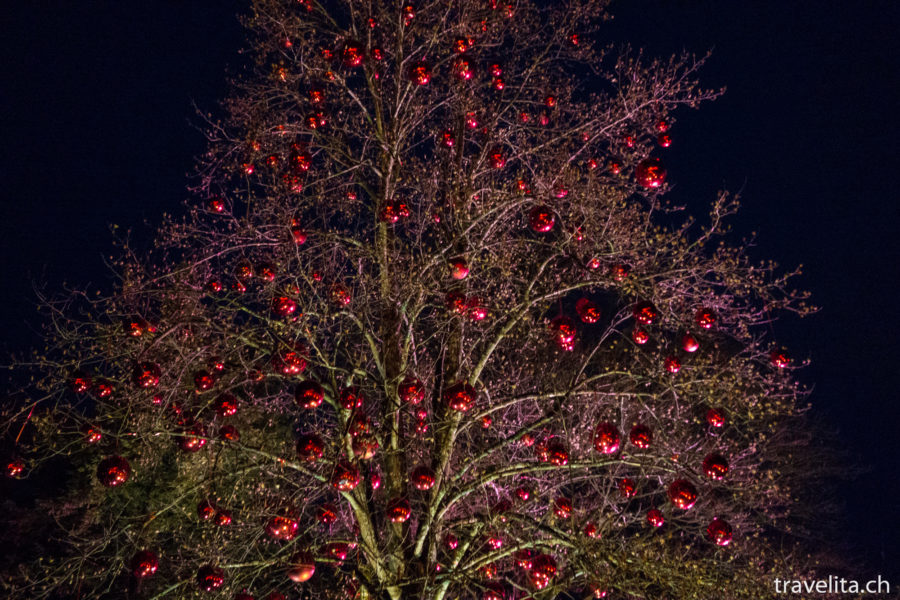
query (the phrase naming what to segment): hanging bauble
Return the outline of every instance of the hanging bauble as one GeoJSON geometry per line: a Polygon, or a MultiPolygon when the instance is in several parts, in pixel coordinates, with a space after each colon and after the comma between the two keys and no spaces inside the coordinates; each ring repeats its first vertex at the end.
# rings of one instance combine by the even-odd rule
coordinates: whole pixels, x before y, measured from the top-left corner
{"type": "Polygon", "coordinates": [[[380,473],[376,470],[371,472],[369,480],[372,490],[374,491],[379,489],[381,485],[381,477],[380,473]]]}
{"type": "Polygon", "coordinates": [[[422,419],[418,419],[415,426],[415,430],[416,434],[421,435],[425,435],[428,431],[428,424],[426,420],[422,419]]]}
{"type": "Polygon", "coordinates": [[[699,342],[694,336],[689,333],[685,333],[682,337],[681,342],[681,346],[684,351],[690,353],[696,352],[699,348],[699,342]]]}
{"type": "Polygon", "coordinates": [[[5,467],[5,474],[11,478],[17,478],[21,476],[26,466],[24,461],[19,458],[12,458],[7,461],[5,467]]]}
{"type": "Polygon", "coordinates": [[[223,425],[219,430],[218,435],[221,440],[226,441],[236,442],[240,441],[240,435],[239,431],[235,426],[231,425],[223,425]]]}
{"type": "Polygon", "coordinates": [[[669,373],[674,374],[678,373],[681,368],[681,364],[677,357],[673,356],[669,356],[664,359],[664,367],[669,373]]]}
{"type": "Polygon", "coordinates": [[[206,499],[199,502],[197,508],[197,512],[199,520],[205,521],[210,519],[214,516],[216,512],[216,507],[210,500],[206,499]]]}
{"type": "Polygon", "coordinates": [[[221,197],[217,196],[213,196],[207,200],[207,206],[210,211],[217,213],[223,213],[226,209],[226,205],[224,201],[221,197]]]}
{"type": "Polygon", "coordinates": [[[255,270],[258,277],[262,279],[267,282],[273,282],[276,276],[276,267],[272,263],[268,262],[263,262],[258,264],[255,270]]]}
{"type": "Polygon", "coordinates": [[[528,572],[532,567],[533,561],[533,555],[530,549],[521,549],[514,552],[513,558],[517,567],[528,572]]]}
{"type": "Polygon", "coordinates": [[[679,479],[672,482],[669,486],[667,491],[669,499],[677,507],[683,510],[688,510],[693,506],[697,499],[697,489],[688,481],[683,479],[679,479]]]}
{"type": "Polygon", "coordinates": [[[460,412],[466,412],[473,407],[476,397],[476,392],[473,386],[463,381],[461,381],[444,390],[442,395],[444,403],[452,410],[460,412]]]}
{"type": "Polygon", "coordinates": [[[102,379],[95,380],[91,390],[94,396],[99,399],[108,398],[112,396],[114,390],[113,386],[109,381],[102,379]]]}
{"type": "Polygon", "coordinates": [[[515,491],[517,498],[522,502],[527,502],[530,498],[532,493],[530,488],[526,486],[519,486],[515,491]]]}
{"type": "Polygon", "coordinates": [[[556,517],[562,519],[567,519],[571,516],[572,508],[571,500],[565,497],[558,497],[554,500],[553,511],[556,517]]]}
{"type": "Polygon", "coordinates": [[[407,521],[411,514],[411,510],[409,502],[406,498],[400,497],[391,500],[387,503],[386,510],[386,515],[391,522],[398,523],[402,523],[407,521]]]}
{"type": "Polygon", "coordinates": [[[383,49],[377,46],[373,46],[370,50],[370,55],[372,59],[376,61],[380,61],[384,60],[385,54],[383,49]]]}
{"type": "Polygon", "coordinates": [[[503,545],[503,541],[501,537],[497,534],[492,534],[487,537],[485,542],[486,546],[492,550],[496,551],[501,549],[503,545]]]}
{"type": "Polygon", "coordinates": [[[617,480],[617,488],[621,496],[626,499],[629,499],[635,496],[636,492],[636,482],[632,479],[627,477],[617,480]]]}
{"type": "Polygon", "coordinates": [[[364,52],[359,44],[352,42],[348,42],[344,47],[342,51],[342,58],[344,65],[351,68],[355,68],[362,65],[364,58],[364,52]]]}
{"type": "Polygon", "coordinates": [[[440,140],[442,145],[448,148],[454,147],[455,143],[455,137],[451,129],[445,129],[441,134],[440,140]]]}
{"type": "Polygon", "coordinates": [[[464,258],[455,258],[450,261],[450,273],[452,278],[456,280],[463,280],[469,275],[469,269],[467,263],[464,258]]]}
{"type": "Polygon", "coordinates": [[[307,235],[301,226],[298,219],[292,219],[291,226],[290,228],[293,241],[298,245],[301,245],[305,243],[307,239],[307,235]]]}
{"type": "Polygon", "coordinates": [[[587,522],[582,531],[585,536],[591,538],[599,538],[600,536],[599,531],[596,525],[592,522],[587,522]]]}
{"type": "Polygon", "coordinates": [[[417,490],[426,491],[432,488],[435,482],[435,473],[431,468],[425,465],[420,465],[413,469],[410,475],[410,481],[417,490]]]}
{"type": "Polygon", "coordinates": [[[81,429],[81,432],[85,443],[93,445],[99,442],[102,438],[102,431],[97,427],[86,423],[81,429]]]}
{"type": "Polygon", "coordinates": [[[215,384],[215,377],[208,370],[199,370],[194,373],[193,378],[196,391],[200,392],[210,390],[215,384]]]}
{"type": "Polygon", "coordinates": [[[557,572],[557,567],[556,562],[551,556],[544,554],[539,554],[532,559],[532,567],[528,574],[528,579],[533,586],[538,589],[543,589],[547,587],[555,576],[557,572]]]}
{"type": "Polygon", "coordinates": [[[133,371],[133,380],[138,387],[145,388],[155,388],[159,383],[161,375],[161,369],[158,364],[151,362],[138,362],[133,371]]]}
{"type": "Polygon", "coordinates": [[[307,380],[300,383],[295,389],[295,401],[298,406],[307,409],[314,409],[321,405],[324,399],[324,391],[321,385],[316,380],[307,380]]]}
{"type": "Polygon", "coordinates": [[[644,325],[650,325],[658,321],[660,315],[658,310],[652,302],[648,301],[643,301],[634,305],[632,312],[634,319],[638,322],[644,325]]]}
{"type": "Polygon", "coordinates": [[[497,575],[498,570],[496,565],[493,563],[489,563],[482,566],[478,569],[478,573],[482,578],[486,580],[490,580],[494,579],[497,575]]]}
{"type": "Polygon", "coordinates": [[[480,297],[476,296],[470,296],[466,302],[466,316],[472,321],[478,322],[484,320],[488,315],[488,309],[484,306],[480,297]]]}
{"type": "Polygon", "coordinates": [[[705,329],[711,329],[715,324],[717,320],[717,315],[713,309],[704,307],[699,309],[695,314],[695,322],[698,327],[705,329]]]}
{"type": "Polygon", "coordinates": [[[455,53],[462,54],[466,52],[474,43],[474,40],[471,38],[465,38],[459,37],[454,40],[453,45],[453,50],[455,53]]]}
{"type": "Polygon", "coordinates": [[[443,539],[443,543],[446,548],[450,550],[455,550],[458,546],[458,538],[452,533],[447,533],[443,539]]]}
{"type": "Polygon", "coordinates": [[[324,441],[317,435],[309,433],[300,435],[297,442],[297,452],[298,456],[301,460],[309,463],[313,463],[323,456],[325,445],[324,441]]]}
{"type": "Polygon", "coordinates": [[[730,524],[722,518],[716,517],[709,524],[706,531],[708,538],[718,545],[721,546],[726,546],[732,541],[732,528],[730,524]]]}
{"type": "Polygon", "coordinates": [[[96,475],[101,484],[107,487],[115,487],[124,484],[129,478],[131,474],[131,468],[129,462],[124,458],[120,456],[110,456],[101,460],[98,465],[96,475]]]}
{"type": "Polygon", "coordinates": [[[83,371],[78,370],[78,371],[73,372],[69,379],[68,386],[74,392],[80,394],[87,393],[90,389],[92,385],[92,377],[83,371]]]}
{"type": "Polygon", "coordinates": [[[272,312],[280,317],[285,318],[289,317],[295,313],[297,309],[297,303],[293,300],[285,296],[281,296],[273,299],[272,304],[272,312]]]}
{"type": "Polygon", "coordinates": [[[217,526],[222,527],[229,526],[232,522],[232,517],[230,511],[223,509],[218,509],[215,515],[214,521],[217,526]]]}
{"type": "Polygon", "coordinates": [[[665,522],[664,516],[660,510],[653,508],[647,511],[646,519],[648,523],[652,526],[657,528],[663,526],[665,522]]]}
{"type": "Polygon", "coordinates": [[[706,414],[706,420],[708,424],[712,427],[719,428],[723,427],[725,423],[725,418],[723,414],[720,410],[714,408],[710,408],[706,414]]]}
{"type": "Polygon", "coordinates": [[[352,450],[355,457],[360,460],[369,460],[374,456],[378,449],[379,445],[375,437],[367,434],[354,436],[352,442],[352,450]]]}
{"type": "Polygon", "coordinates": [[[784,369],[790,366],[791,362],[791,357],[783,350],[775,349],[770,352],[770,361],[773,366],[780,369],[784,369]]]}
{"type": "Polygon", "coordinates": [[[592,324],[598,322],[601,316],[601,308],[594,302],[587,298],[580,298],[576,303],[576,311],[583,323],[592,324]]]}
{"type": "Polygon", "coordinates": [[[649,340],[649,333],[641,327],[635,327],[632,331],[631,337],[634,342],[639,345],[645,345],[649,340]]]}
{"type": "Polygon", "coordinates": [[[452,70],[456,77],[461,80],[466,81],[472,78],[473,72],[469,61],[459,58],[453,62],[452,70]]]}
{"type": "Polygon", "coordinates": [[[222,282],[214,278],[207,281],[204,287],[205,290],[210,293],[218,293],[222,291],[223,287],[222,282]]]}
{"type": "Polygon", "coordinates": [[[408,376],[398,385],[398,397],[402,402],[415,405],[422,401],[425,396],[425,388],[421,381],[414,377],[408,376]]]}
{"type": "Polygon", "coordinates": [[[307,551],[301,551],[294,554],[290,560],[290,565],[287,573],[290,580],[296,583],[302,583],[307,581],[314,575],[315,569],[315,561],[313,555],[307,551]]]}
{"type": "Polygon", "coordinates": [[[347,557],[351,548],[349,544],[342,542],[328,542],[323,549],[325,554],[338,562],[343,562],[347,557]]]}
{"type": "Polygon", "coordinates": [[[564,315],[560,315],[551,320],[549,325],[555,341],[560,348],[565,351],[573,351],[577,332],[575,325],[572,319],[564,315]]]}
{"type": "Polygon", "coordinates": [[[223,393],[217,397],[213,404],[213,407],[218,416],[225,418],[226,417],[234,416],[237,412],[238,401],[236,397],[229,393],[223,393]]]}
{"type": "Polygon", "coordinates": [[[640,162],[635,169],[635,176],[638,183],[643,187],[652,189],[660,187],[664,182],[666,178],[666,171],[659,158],[647,158],[640,162]]]}
{"type": "Polygon", "coordinates": [[[339,397],[339,403],[345,410],[354,410],[363,406],[364,399],[362,395],[356,387],[346,387],[341,390],[339,397]]]}
{"type": "Polygon", "coordinates": [[[652,431],[648,426],[641,424],[637,424],[630,431],[629,437],[631,444],[640,449],[647,449],[651,445],[652,439],[652,431]]]}
{"type": "Polygon", "coordinates": [[[547,206],[542,205],[532,208],[529,214],[529,225],[533,231],[540,233],[547,233],[553,229],[556,220],[553,211],[547,206]]]}
{"type": "Polygon", "coordinates": [[[177,437],[179,447],[182,451],[192,453],[197,452],[205,446],[207,441],[207,434],[202,423],[196,422],[181,431],[177,437]]]}
{"type": "Polygon", "coordinates": [[[490,151],[489,160],[491,167],[495,169],[499,169],[503,168],[506,164],[506,158],[502,149],[500,148],[495,148],[490,151]]]}
{"type": "Polygon", "coordinates": [[[306,349],[298,344],[295,349],[283,349],[273,358],[273,362],[276,372],[286,376],[293,376],[298,375],[304,371],[307,365],[305,357],[306,349]]]}
{"type": "Polygon", "coordinates": [[[338,306],[346,306],[350,304],[352,297],[349,290],[341,284],[335,284],[331,290],[331,299],[334,304],[338,306]]]}
{"type": "Polygon", "coordinates": [[[669,124],[665,119],[661,119],[656,122],[655,126],[656,132],[663,133],[669,130],[669,124]]]}
{"type": "Polygon", "coordinates": [[[426,85],[430,82],[431,76],[431,67],[426,61],[420,61],[411,65],[408,71],[408,77],[411,82],[417,85],[426,85]]]}
{"type": "Polygon", "coordinates": [[[605,454],[613,454],[618,452],[620,444],[620,436],[619,432],[613,423],[607,422],[601,422],[595,429],[593,440],[593,444],[596,451],[605,454]]]}
{"type": "Polygon", "coordinates": [[[129,563],[131,572],[136,578],[143,579],[152,576],[158,569],[159,564],[157,555],[153,552],[148,550],[142,550],[135,553],[129,563]]]}
{"type": "Polygon", "coordinates": [[[353,465],[347,461],[340,461],[335,466],[331,478],[331,485],[339,491],[344,492],[352,491],[359,483],[360,478],[358,469],[353,465]]]}
{"type": "Polygon", "coordinates": [[[482,594],[482,600],[506,600],[505,591],[503,585],[498,582],[489,582],[485,584],[485,588],[482,594]]]}
{"type": "Polygon", "coordinates": [[[360,436],[369,433],[371,429],[371,421],[363,412],[356,412],[351,418],[348,423],[347,429],[349,434],[354,437],[360,436]]]}
{"type": "Polygon", "coordinates": [[[723,480],[729,469],[729,465],[726,459],[721,454],[713,453],[706,456],[702,464],[703,470],[707,477],[716,480],[723,480]]]}
{"type": "Polygon", "coordinates": [[[197,583],[200,589],[205,592],[210,592],[219,589],[224,585],[225,579],[225,575],[222,569],[207,564],[199,569],[196,576],[197,583]]]}
{"type": "Polygon", "coordinates": [[[270,518],[265,525],[265,531],[268,536],[274,539],[284,541],[291,541],[298,533],[300,524],[297,520],[289,516],[282,514],[270,518]]]}
{"type": "Polygon", "coordinates": [[[671,136],[665,133],[660,133],[657,137],[657,142],[661,147],[666,148],[670,147],[672,143],[671,136]]]}
{"type": "Polygon", "coordinates": [[[568,447],[561,439],[554,437],[541,444],[535,446],[535,450],[539,460],[542,462],[548,462],[557,466],[564,466],[568,464],[569,456],[568,447]]]}
{"type": "Polygon", "coordinates": [[[332,525],[337,519],[338,511],[338,507],[331,503],[326,502],[319,506],[316,512],[316,519],[321,523],[325,525],[332,525]]]}

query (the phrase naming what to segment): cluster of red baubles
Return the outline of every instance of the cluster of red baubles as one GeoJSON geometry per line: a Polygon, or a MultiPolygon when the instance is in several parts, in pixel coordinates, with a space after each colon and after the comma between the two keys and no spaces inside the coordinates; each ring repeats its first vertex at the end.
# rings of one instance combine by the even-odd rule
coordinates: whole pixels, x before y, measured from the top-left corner
{"type": "Polygon", "coordinates": [[[470,320],[476,322],[486,319],[488,315],[488,310],[479,296],[467,296],[457,291],[451,291],[446,296],[446,301],[448,306],[453,312],[466,317],[470,320]]]}

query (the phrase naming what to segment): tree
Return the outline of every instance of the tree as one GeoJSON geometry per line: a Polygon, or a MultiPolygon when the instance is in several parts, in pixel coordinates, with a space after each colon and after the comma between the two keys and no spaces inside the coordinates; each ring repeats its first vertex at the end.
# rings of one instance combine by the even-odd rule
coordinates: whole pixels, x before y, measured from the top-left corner
{"type": "Polygon", "coordinates": [[[10,594],[26,597],[135,598],[187,597],[207,591],[275,599],[299,589],[325,597],[430,598],[602,597],[609,591],[642,598],[757,598],[769,592],[773,575],[806,568],[785,536],[792,519],[791,429],[806,400],[789,356],[765,335],[775,311],[805,314],[811,310],[773,263],[757,264],[724,237],[738,202],[722,192],[712,204],[709,223],[701,226],[665,201],[666,171],[656,147],[666,147],[677,110],[717,96],[696,83],[697,58],[647,59],[639,53],[602,48],[605,3],[472,0],[403,3],[372,0],[255,0],[247,22],[255,64],[236,84],[221,121],[212,121],[186,217],[167,217],[152,251],[141,253],[123,240],[116,292],[100,299],[81,294],[49,303],[48,347],[29,363],[36,380],[5,423],[19,445],[6,471],[19,477],[64,457],[68,497],[47,507],[62,527],[57,557],[25,566],[7,580],[10,594]]]}

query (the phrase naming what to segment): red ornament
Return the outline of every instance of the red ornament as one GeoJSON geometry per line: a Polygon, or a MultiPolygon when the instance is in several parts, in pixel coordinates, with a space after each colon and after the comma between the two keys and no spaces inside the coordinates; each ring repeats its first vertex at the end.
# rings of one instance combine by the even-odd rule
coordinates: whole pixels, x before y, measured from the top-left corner
{"type": "Polygon", "coordinates": [[[224,393],[218,396],[214,402],[213,407],[217,414],[222,418],[233,416],[237,413],[237,401],[236,397],[229,393],[224,393]]]}
{"type": "Polygon", "coordinates": [[[210,500],[206,499],[198,503],[197,510],[198,518],[203,521],[209,520],[215,515],[216,511],[216,507],[210,500]]]}
{"type": "Polygon", "coordinates": [[[350,292],[342,285],[338,284],[333,286],[331,292],[331,299],[334,304],[338,306],[345,306],[349,305],[352,299],[350,292]]]}
{"type": "Polygon", "coordinates": [[[533,563],[531,550],[525,549],[519,549],[513,555],[517,568],[527,571],[531,570],[533,563]]]}
{"type": "Polygon", "coordinates": [[[346,461],[341,461],[335,465],[331,478],[331,485],[339,491],[344,492],[352,491],[359,483],[360,478],[358,469],[353,465],[346,461]]]}
{"type": "Polygon", "coordinates": [[[637,166],[635,170],[635,176],[639,184],[644,187],[652,189],[659,188],[664,182],[666,178],[666,171],[659,158],[648,158],[641,161],[637,166]]]}
{"type": "Polygon", "coordinates": [[[730,524],[723,519],[716,517],[709,524],[706,531],[708,538],[718,545],[721,546],[726,546],[732,541],[732,528],[730,524]]]}
{"type": "Polygon", "coordinates": [[[644,425],[638,424],[633,427],[630,432],[629,437],[631,444],[640,449],[645,449],[649,447],[652,441],[652,432],[650,428],[644,425]]]}
{"type": "Polygon", "coordinates": [[[589,522],[584,525],[583,532],[586,537],[593,538],[599,538],[600,536],[597,526],[593,522],[589,522]]]}
{"type": "Polygon", "coordinates": [[[408,73],[408,77],[412,83],[419,85],[425,85],[429,83],[431,78],[431,69],[428,63],[423,61],[419,61],[410,67],[408,73]]]}
{"type": "Polygon", "coordinates": [[[210,592],[219,589],[224,585],[225,579],[224,571],[222,569],[209,565],[200,568],[197,573],[196,577],[199,588],[205,592],[210,592]]]}
{"type": "Polygon", "coordinates": [[[221,292],[223,288],[222,284],[219,280],[215,279],[209,279],[204,287],[207,291],[211,293],[217,293],[221,292]]]}
{"type": "Polygon", "coordinates": [[[114,389],[111,383],[103,379],[99,379],[94,382],[93,388],[92,386],[94,396],[99,399],[111,397],[114,389]]]}
{"type": "Polygon", "coordinates": [[[478,569],[478,572],[481,577],[486,580],[491,580],[495,578],[497,574],[497,566],[492,563],[484,565],[478,569]]]}
{"type": "Polygon", "coordinates": [[[214,520],[217,526],[224,527],[230,525],[232,522],[232,517],[230,511],[223,509],[219,509],[216,513],[214,520]]]}
{"type": "Polygon", "coordinates": [[[339,398],[339,403],[344,409],[349,410],[360,408],[363,406],[364,398],[359,392],[356,387],[346,387],[342,389],[339,398]]]}
{"type": "Polygon", "coordinates": [[[455,550],[458,546],[458,540],[456,536],[451,533],[447,533],[444,538],[443,542],[445,546],[450,550],[455,550]]]}
{"type": "Polygon", "coordinates": [[[706,420],[708,424],[712,427],[719,428],[723,427],[725,423],[725,418],[723,414],[718,410],[714,408],[710,408],[707,412],[706,416],[706,420]]]}
{"type": "Polygon", "coordinates": [[[229,441],[238,442],[240,439],[240,434],[236,427],[232,425],[223,425],[219,430],[219,438],[225,441],[229,441]]]}
{"type": "Polygon", "coordinates": [[[659,319],[660,315],[658,310],[652,302],[648,301],[642,301],[635,305],[632,312],[635,320],[644,325],[651,325],[659,319]]]}
{"type": "Polygon", "coordinates": [[[458,38],[454,41],[453,48],[454,52],[461,54],[466,52],[474,43],[474,40],[471,38],[458,38]]]}
{"type": "Polygon", "coordinates": [[[544,554],[539,554],[532,560],[532,567],[528,574],[528,578],[530,582],[535,588],[540,589],[546,588],[557,573],[557,567],[556,562],[551,556],[544,554]]]}
{"type": "Polygon", "coordinates": [[[14,458],[9,460],[6,464],[5,472],[8,477],[12,478],[16,478],[20,476],[24,471],[25,467],[25,463],[22,459],[18,458],[14,458]]]}
{"type": "Polygon", "coordinates": [[[680,361],[674,356],[667,356],[664,361],[664,368],[670,373],[674,374],[678,373],[681,367],[680,361]]]}
{"type": "Polygon", "coordinates": [[[178,445],[181,450],[192,453],[198,451],[204,447],[207,441],[205,428],[201,423],[197,422],[186,428],[177,436],[178,445]]]}
{"type": "Polygon", "coordinates": [[[411,508],[408,500],[399,496],[389,501],[386,508],[386,513],[390,521],[396,523],[402,523],[407,521],[411,515],[411,508]]]}
{"type": "Polygon", "coordinates": [[[613,454],[618,452],[620,444],[620,435],[615,425],[609,422],[601,422],[595,429],[593,440],[593,445],[597,452],[604,454],[613,454]]]}
{"type": "Polygon", "coordinates": [[[325,545],[324,551],[326,555],[334,559],[335,561],[342,562],[346,559],[350,550],[349,544],[342,542],[331,542],[325,545]]]}
{"type": "Polygon", "coordinates": [[[565,497],[559,497],[554,500],[554,505],[553,510],[557,518],[563,519],[567,519],[570,517],[572,510],[572,505],[570,500],[565,497]]]}
{"type": "Polygon", "coordinates": [[[307,363],[305,357],[306,350],[300,347],[296,349],[282,349],[279,354],[274,357],[273,361],[276,371],[281,374],[287,376],[293,376],[298,375],[305,370],[307,363]]]}
{"type": "Polygon", "coordinates": [[[504,167],[506,163],[506,159],[502,150],[498,148],[496,148],[491,151],[489,158],[490,160],[491,167],[495,169],[499,169],[504,167]]]}
{"type": "Polygon", "coordinates": [[[587,298],[580,298],[576,303],[575,309],[583,323],[592,324],[598,322],[601,316],[601,311],[599,306],[594,302],[587,298]]]}
{"type": "Polygon", "coordinates": [[[699,348],[699,343],[696,338],[689,333],[685,333],[682,338],[681,343],[682,349],[686,352],[691,353],[696,352],[699,348]]]}
{"type": "Polygon", "coordinates": [[[370,484],[373,491],[378,490],[381,485],[381,474],[377,471],[373,471],[370,475],[370,484]]]}
{"type": "Polygon", "coordinates": [[[296,537],[299,530],[299,522],[290,516],[282,515],[270,517],[265,526],[265,531],[268,536],[274,539],[282,541],[289,541],[296,537]]]}
{"type": "Polygon", "coordinates": [[[469,61],[460,58],[454,61],[452,68],[455,75],[461,80],[466,81],[472,78],[473,74],[469,61]]]}
{"type": "Polygon", "coordinates": [[[679,479],[672,482],[668,488],[668,497],[675,506],[683,510],[688,510],[693,506],[697,499],[697,490],[691,483],[683,479],[679,479]]]}
{"type": "Polygon", "coordinates": [[[621,161],[614,159],[610,159],[607,163],[607,168],[611,174],[616,175],[621,174],[623,166],[621,161]]]}
{"type": "Polygon", "coordinates": [[[634,480],[630,478],[623,478],[617,481],[617,488],[619,492],[624,498],[629,499],[635,496],[636,492],[636,484],[634,480]]]}
{"type": "Polygon", "coordinates": [[[221,197],[215,196],[207,200],[207,205],[210,211],[217,213],[222,213],[225,211],[226,207],[224,200],[221,197]]]}
{"type": "Polygon", "coordinates": [[[460,412],[466,412],[473,407],[477,395],[475,390],[471,385],[466,382],[459,382],[444,390],[443,395],[443,400],[452,410],[460,412]]]}
{"type": "Polygon", "coordinates": [[[488,310],[482,303],[481,299],[476,296],[471,296],[466,302],[466,314],[469,319],[476,322],[484,320],[488,315],[488,310]]]}
{"type": "Polygon", "coordinates": [[[551,320],[550,324],[550,328],[554,335],[556,341],[560,348],[566,351],[573,351],[577,332],[573,320],[566,316],[562,315],[551,320]]]}
{"type": "Polygon", "coordinates": [[[627,278],[630,273],[630,269],[627,265],[619,264],[614,264],[610,269],[610,274],[615,281],[619,282],[623,282],[627,278]]]}
{"type": "Polygon", "coordinates": [[[97,477],[101,484],[107,487],[116,487],[125,483],[129,478],[131,474],[131,470],[129,462],[124,458],[120,456],[110,456],[100,461],[97,468],[97,477]]]}
{"type": "Polygon", "coordinates": [[[329,525],[337,521],[338,507],[331,503],[324,503],[317,509],[316,518],[321,524],[329,525]]]}
{"type": "Polygon", "coordinates": [[[463,280],[469,275],[469,269],[467,263],[464,258],[454,258],[450,263],[451,277],[455,280],[463,280]]]}
{"type": "Polygon", "coordinates": [[[632,331],[632,338],[635,343],[639,345],[645,345],[649,340],[649,335],[647,331],[639,327],[635,327],[632,331]]]}
{"type": "Polygon", "coordinates": [[[92,380],[89,375],[82,371],[75,371],[70,378],[69,385],[70,389],[74,392],[80,394],[88,392],[92,385],[92,380]]]}
{"type": "Polygon", "coordinates": [[[425,396],[425,388],[421,381],[414,377],[407,376],[398,386],[398,396],[402,402],[415,405],[421,402],[425,396]]]}
{"type": "Polygon", "coordinates": [[[656,126],[655,124],[656,131],[662,133],[668,131],[669,127],[669,125],[667,121],[661,119],[661,120],[657,121],[656,126]]]}
{"type": "Polygon", "coordinates": [[[776,349],[770,352],[770,361],[773,366],[780,369],[784,369],[790,366],[791,362],[791,358],[785,351],[776,349]]]}
{"type": "Polygon", "coordinates": [[[151,576],[157,572],[159,564],[157,555],[153,552],[148,550],[141,550],[134,554],[130,562],[131,573],[138,579],[143,579],[151,576]]]}
{"type": "Polygon", "coordinates": [[[288,578],[295,583],[302,583],[307,581],[315,574],[315,561],[313,555],[307,551],[301,551],[296,553],[291,557],[290,564],[288,571],[288,578]]]}
{"type": "Polygon", "coordinates": [[[342,58],[344,65],[351,68],[355,68],[361,66],[364,60],[364,53],[360,47],[360,46],[354,43],[348,43],[344,48],[342,52],[342,58]]]}
{"type": "Polygon", "coordinates": [[[722,480],[730,469],[727,461],[721,454],[713,453],[705,457],[702,466],[703,466],[703,470],[707,477],[716,480],[722,480]]]}
{"type": "Polygon", "coordinates": [[[440,140],[443,145],[448,148],[452,148],[455,144],[455,137],[451,129],[446,129],[442,132],[440,140]]]}
{"type": "Polygon", "coordinates": [[[293,241],[298,245],[304,244],[307,239],[307,235],[304,231],[300,225],[299,221],[296,219],[292,219],[291,227],[290,228],[292,236],[293,241]]]}
{"type": "Polygon", "coordinates": [[[489,582],[485,584],[485,589],[482,595],[482,600],[506,600],[505,591],[503,585],[498,582],[489,582]]]}
{"type": "Polygon", "coordinates": [[[323,456],[324,452],[324,443],[320,437],[314,434],[303,434],[298,438],[297,445],[297,449],[298,457],[302,460],[309,463],[313,463],[323,456]]]}
{"type": "Polygon", "coordinates": [[[277,297],[272,301],[272,311],[277,315],[283,318],[287,318],[295,313],[297,309],[297,303],[290,298],[283,296],[277,297]]]}
{"type": "Polygon", "coordinates": [[[209,390],[215,385],[215,377],[206,370],[200,370],[195,372],[193,378],[196,391],[200,392],[209,390]]]}
{"type": "Polygon", "coordinates": [[[526,502],[530,499],[531,495],[531,490],[527,487],[521,486],[516,489],[515,493],[521,502],[526,502]]]}
{"type": "Polygon", "coordinates": [[[87,424],[81,428],[82,435],[83,433],[85,443],[90,444],[95,444],[99,442],[102,438],[102,433],[100,429],[95,426],[87,424]]]}
{"type": "Polygon", "coordinates": [[[564,466],[568,463],[569,457],[569,452],[567,446],[559,439],[554,437],[547,441],[535,446],[535,452],[540,462],[548,462],[557,466],[564,466]]]}
{"type": "Polygon", "coordinates": [[[316,380],[307,380],[300,383],[295,390],[295,401],[298,406],[307,409],[314,409],[321,405],[324,399],[324,391],[321,385],[316,380]]]}
{"type": "Polygon", "coordinates": [[[709,308],[700,308],[695,315],[695,321],[698,327],[705,329],[710,329],[716,324],[717,316],[714,310],[709,308]]]}
{"type": "Polygon", "coordinates": [[[546,206],[542,205],[532,208],[529,214],[529,224],[532,230],[539,233],[546,233],[552,230],[555,224],[555,216],[552,210],[546,206]]]}
{"type": "Polygon", "coordinates": [[[133,371],[133,380],[138,387],[145,388],[153,388],[158,385],[161,375],[161,369],[158,364],[150,362],[140,362],[135,367],[133,371]]]}
{"type": "Polygon", "coordinates": [[[660,510],[654,508],[649,510],[648,510],[646,518],[648,523],[652,526],[657,528],[662,526],[665,522],[664,516],[660,510]]]}
{"type": "Polygon", "coordinates": [[[664,133],[660,133],[657,137],[657,141],[660,146],[664,148],[670,147],[672,143],[672,139],[669,135],[664,133]]]}
{"type": "Polygon", "coordinates": [[[413,469],[410,476],[411,482],[416,489],[422,491],[426,491],[432,488],[435,482],[435,475],[433,470],[429,467],[425,465],[420,465],[413,469]]]}

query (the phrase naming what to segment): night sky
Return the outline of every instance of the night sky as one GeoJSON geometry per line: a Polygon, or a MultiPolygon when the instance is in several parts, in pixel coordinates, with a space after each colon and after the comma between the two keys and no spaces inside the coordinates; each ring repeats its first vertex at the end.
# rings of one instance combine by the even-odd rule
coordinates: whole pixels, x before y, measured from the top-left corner
{"type": "MultiPolygon", "coordinates": [[[[734,222],[735,240],[758,231],[753,257],[776,260],[786,267],[805,265],[800,284],[824,310],[809,319],[778,322],[773,332],[797,357],[813,360],[801,378],[814,386],[814,412],[865,470],[854,483],[841,486],[846,508],[842,530],[867,564],[861,579],[880,573],[900,585],[900,467],[900,401],[900,358],[897,314],[900,211],[897,196],[900,90],[900,10],[895,0],[831,1],[619,0],[608,32],[611,40],[626,41],[658,57],[683,50],[714,53],[700,76],[706,87],[728,86],[726,96],[695,111],[681,112],[672,133],[674,145],[663,153],[674,187],[671,197],[701,216],[719,188],[742,192],[744,208],[734,222]]],[[[242,31],[234,16],[246,3],[233,0],[200,3],[163,0],[152,2],[9,2],[0,13],[3,66],[0,72],[0,251],[2,270],[0,325],[3,355],[37,345],[34,282],[46,282],[49,291],[60,291],[65,283],[109,289],[109,275],[102,258],[113,250],[108,225],[115,223],[146,240],[163,211],[179,212],[193,159],[204,147],[193,105],[212,111],[227,92],[226,71],[241,64],[242,31]]]]}

